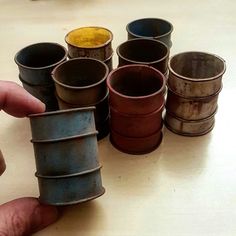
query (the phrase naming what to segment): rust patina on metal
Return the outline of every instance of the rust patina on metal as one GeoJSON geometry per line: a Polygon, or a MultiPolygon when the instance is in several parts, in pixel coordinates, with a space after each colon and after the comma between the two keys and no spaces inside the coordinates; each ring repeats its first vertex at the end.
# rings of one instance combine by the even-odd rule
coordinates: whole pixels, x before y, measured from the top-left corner
{"type": "Polygon", "coordinates": [[[36,163],[36,175],[38,180],[40,196],[39,198],[43,203],[53,205],[68,205],[91,200],[103,194],[105,190],[102,186],[101,175],[100,171],[101,167],[98,160],[97,133],[95,127],[93,111],[96,107],[81,108],[29,115],[32,133],[34,150],[36,163]]]}
{"type": "Polygon", "coordinates": [[[161,72],[150,66],[137,64],[135,65],[128,65],[120,67],[112,71],[109,75],[107,81],[110,97],[110,130],[111,128],[110,139],[111,143],[118,149],[129,154],[144,154],[152,151],[160,145],[162,138],[162,113],[164,105],[164,99],[165,79],[164,75],[161,72]]]}
{"type": "Polygon", "coordinates": [[[215,120],[214,116],[217,110],[218,104],[218,97],[222,88],[222,78],[226,68],[225,62],[223,59],[216,55],[203,52],[182,52],[184,53],[177,54],[172,57],[169,62],[168,92],[167,97],[165,123],[169,129],[181,135],[194,136],[204,135],[213,129],[215,120]]]}

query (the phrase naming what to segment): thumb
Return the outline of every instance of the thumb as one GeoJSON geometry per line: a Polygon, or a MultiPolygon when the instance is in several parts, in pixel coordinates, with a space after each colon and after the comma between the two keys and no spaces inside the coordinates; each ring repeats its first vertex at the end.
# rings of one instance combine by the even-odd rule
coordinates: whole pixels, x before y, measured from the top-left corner
{"type": "Polygon", "coordinates": [[[0,205],[0,235],[18,236],[29,235],[44,228],[58,219],[58,212],[56,207],[52,206],[45,205],[41,205],[36,198],[22,198],[20,199],[14,200],[10,202],[0,205]]]}
{"type": "Polygon", "coordinates": [[[6,166],[2,153],[0,149],[0,177],[5,170],[6,168],[6,166]]]}

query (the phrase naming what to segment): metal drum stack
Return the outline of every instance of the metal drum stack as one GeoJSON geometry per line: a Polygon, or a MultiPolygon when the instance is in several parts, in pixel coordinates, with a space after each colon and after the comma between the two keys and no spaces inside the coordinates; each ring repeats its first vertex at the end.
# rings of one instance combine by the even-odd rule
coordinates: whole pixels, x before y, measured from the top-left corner
{"type": "Polygon", "coordinates": [[[199,136],[207,133],[213,129],[215,121],[215,115],[217,111],[217,103],[219,94],[222,88],[222,77],[226,69],[224,60],[218,56],[208,53],[192,51],[194,52],[186,52],[174,55],[169,62],[168,95],[167,93],[165,125],[172,131],[181,135],[192,136],[199,136]]]}

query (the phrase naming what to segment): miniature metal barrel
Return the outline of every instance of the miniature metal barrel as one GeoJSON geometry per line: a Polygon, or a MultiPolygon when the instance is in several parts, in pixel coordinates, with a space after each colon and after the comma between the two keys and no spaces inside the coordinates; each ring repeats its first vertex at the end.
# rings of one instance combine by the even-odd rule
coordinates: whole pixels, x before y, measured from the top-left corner
{"type": "Polygon", "coordinates": [[[51,73],[54,68],[61,63],[67,59],[67,50],[62,46],[56,43],[46,42],[41,42],[43,43],[38,43],[30,45],[22,49],[16,53],[15,57],[15,61],[18,66],[20,76],[23,81],[32,85],[39,85],[41,86],[46,85],[53,84],[53,81],[51,77],[51,73]]]}
{"type": "Polygon", "coordinates": [[[87,107],[83,108],[79,108],[67,110],[57,111],[37,114],[29,115],[30,120],[32,136],[32,140],[48,140],[59,139],[67,137],[72,137],[81,134],[93,132],[95,131],[94,112],[95,107],[87,107]]]}
{"type": "Polygon", "coordinates": [[[40,194],[40,201],[46,204],[57,205],[66,205],[91,200],[103,194],[105,189],[102,186],[100,169],[102,169],[98,161],[97,132],[95,128],[93,111],[95,107],[83,108],[29,115],[32,133],[32,141],[34,148],[38,181],[40,194]]]}
{"type": "Polygon", "coordinates": [[[113,130],[111,128],[110,132],[111,132],[110,138],[111,144],[119,150],[126,153],[136,155],[145,154],[155,150],[160,144],[162,140],[162,133],[161,129],[155,133],[146,137],[127,137],[119,134],[113,130]]]}
{"type": "Polygon", "coordinates": [[[55,176],[73,174],[85,171],[89,169],[93,169],[99,166],[98,157],[97,139],[96,138],[97,132],[93,132],[89,133],[86,133],[75,136],[65,138],[37,141],[39,140],[32,140],[35,156],[37,173],[43,176],[55,176]]]}
{"type": "Polygon", "coordinates": [[[92,26],[90,27],[82,27],[71,31],[65,36],[65,40],[67,44],[68,48],[68,51],[70,58],[86,57],[93,58],[103,61],[111,57],[113,51],[112,49],[112,45],[113,35],[111,31],[105,28],[96,26],[92,26]]]}
{"type": "Polygon", "coordinates": [[[224,60],[217,56],[216,55],[202,52],[185,52],[173,56],[170,60],[169,65],[168,90],[166,106],[166,110],[165,123],[168,128],[178,134],[192,136],[197,136],[205,134],[212,130],[214,126],[214,116],[217,110],[218,97],[222,87],[222,77],[226,68],[224,60]]]}
{"type": "Polygon", "coordinates": [[[124,152],[132,154],[143,154],[151,151],[158,147],[161,142],[162,136],[162,112],[164,104],[164,98],[163,91],[165,87],[165,79],[163,74],[151,66],[143,65],[126,65],[112,71],[108,76],[107,83],[110,93],[109,101],[110,103],[110,129],[111,127],[110,139],[111,143],[118,149],[124,152]]]}
{"type": "Polygon", "coordinates": [[[214,113],[210,116],[204,119],[196,120],[188,120],[182,119],[168,112],[168,110],[166,111],[165,120],[165,126],[169,129],[175,133],[186,136],[200,136],[205,134],[209,132],[213,129],[215,121],[215,113],[214,113]]]}
{"type": "Polygon", "coordinates": [[[121,135],[129,137],[146,137],[155,133],[161,129],[162,127],[162,113],[164,106],[164,102],[163,105],[159,108],[153,112],[148,114],[142,115],[137,115],[121,113],[111,107],[110,111],[111,111],[110,117],[111,115],[110,125],[112,130],[121,135]]]}
{"type": "Polygon", "coordinates": [[[210,96],[217,93],[221,89],[222,85],[222,77],[225,72],[226,68],[225,62],[223,59],[216,55],[203,52],[182,52],[184,53],[177,54],[171,57],[168,65],[169,69],[168,86],[173,92],[182,96],[190,98],[205,97],[210,96]]]}
{"type": "Polygon", "coordinates": [[[106,96],[107,92],[106,81],[109,71],[107,66],[102,62],[98,60],[90,58],[75,58],[62,63],[53,70],[52,75],[53,81],[54,79],[57,94],[61,99],[67,103],[74,104],[80,106],[84,106],[96,103],[106,96]]]}
{"type": "Polygon", "coordinates": [[[163,74],[154,68],[146,65],[127,65],[118,68],[112,71],[109,75],[107,79],[107,85],[109,89],[109,102],[110,106],[117,110],[118,112],[130,114],[147,114],[153,112],[158,108],[162,106],[164,99],[163,92],[165,88],[165,78],[163,74]]]}
{"type": "Polygon", "coordinates": [[[171,113],[176,115],[177,117],[188,120],[197,120],[204,119],[210,116],[216,112],[217,108],[218,97],[221,90],[221,88],[216,94],[210,95],[212,96],[193,98],[187,98],[180,96],[175,93],[169,88],[168,91],[166,105],[166,109],[171,113]]]}
{"type": "Polygon", "coordinates": [[[97,168],[75,174],[70,175],[58,176],[43,176],[36,173],[36,177],[38,178],[38,182],[40,195],[39,199],[42,203],[52,205],[70,205],[92,200],[104,194],[105,190],[102,185],[101,174],[100,172],[101,166],[97,167],[97,168]]]}
{"type": "Polygon", "coordinates": [[[53,111],[58,110],[58,103],[56,98],[54,94],[55,92],[55,88],[54,84],[44,85],[32,85],[26,82],[22,79],[21,79],[19,75],[19,78],[25,90],[26,90],[35,97],[42,101],[46,106],[46,111],[53,111]]]}
{"type": "Polygon", "coordinates": [[[128,40],[117,47],[117,53],[119,61],[119,66],[122,66],[132,64],[142,64],[150,66],[152,66],[164,74],[167,72],[167,68],[169,56],[169,50],[167,46],[163,43],[159,41],[150,39],[139,38],[137,39],[128,40]]]}
{"type": "Polygon", "coordinates": [[[173,27],[171,23],[166,20],[157,18],[145,18],[141,19],[138,19],[131,22],[127,24],[126,29],[128,33],[128,39],[139,38],[149,38],[161,41],[166,44],[169,48],[172,46],[171,38],[171,34],[173,30],[173,27]]]}

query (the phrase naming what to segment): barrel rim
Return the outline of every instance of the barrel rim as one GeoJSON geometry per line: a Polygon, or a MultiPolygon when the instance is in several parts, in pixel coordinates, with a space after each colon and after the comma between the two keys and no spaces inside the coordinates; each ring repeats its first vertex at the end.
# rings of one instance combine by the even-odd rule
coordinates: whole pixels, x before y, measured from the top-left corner
{"type": "Polygon", "coordinates": [[[81,57],[77,58],[74,58],[67,61],[65,61],[55,67],[51,73],[52,78],[56,85],[58,85],[62,87],[63,88],[74,90],[82,90],[91,88],[95,87],[105,81],[109,73],[109,69],[108,67],[103,61],[96,59],[92,58],[81,57]],[[106,71],[105,74],[101,80],[93,84],[85,86],[73,86],[65,84],[57,80],[54,75],[56,70],[61,66],[72,61],[83,61],[81,60],[86,61],[95,61],[103,65],[106,71]]]}
{"type": "Polygon", "coordinates": [[[14,60],[17,65],[23,68],[33,70],[37,70],[48,69],[56,66],[66,60],[68,56],[68,52],[66,48],[58,43],[52,42],[40,42],[38,43],[31,44],[27,46],[26,46],[18,51],[15,55],[14,60]],[[60,48],[64,50],[65,54],[62,59],[57,62],[47,66],[37,67],[30,67],[25,65],[21,63],[17,60],[18,55],[24,50],[30,47],[38,45],[42,45],[43,44],[50,44],[55,46],[59,46],[60,48]]]}
{"type": "Polygon", "coordinates": [[[104,27],[96,26],[86,26],[82,27],[76,28],[70,31],[66,34],[64,39],[67,44],[74,47],[81,49],[91,50],[104,47],[111,43],[113,39],[113,33],[108,29],[104,27]],[[103,44],[95,46],[89,47],[80,46],[73,44],[70,42],[68,42],[68,38],[69,34],[70,34],[76,31],[81,29],[85,29],[86,28],[92,28],[103,29],[107,31],[110,35],[110,39],[106,42],[103,44]]]}
{"type": "MultiPolygon", "coordinates": [[[[218,79],[222,77],[226,70],[226,64],[225,60],[221,57],[215,54],[207,52],[201,51],[183,51],[185,52],[181,52],[174,55],[169,59],[168,63],[169,73],[170,71],[173,75],[180,79],[188,81],[197,82],[205,82],[214,80],[218,79]],[[223,70],[217,75],[211,77],[205,78],[191,78],[184,76],[181,75],[174,71],[172,67],[171,66],[172,59],[177,56],[184,54],[188,54],[190,53],[199,53],[204,54],[215,57],[220,60],[223,64],[223,70]]],[[[170,73],[169,74],[169,79],[170,77],[170,73]]]]}
{"type": "Polygon", "coordinates": [[[152,18],[142,18],[134,20],[128,23],[126,27],[127,32],[132,35],[136,37],[149,38],[153,38],[157,39],[162,38],[166,36],[171,34],[172,33],[174,28],[173,27],[172,23],[171,23],[168,21],[164,19],[160,18],[156,18],[152,17],[154,18],[150,17],[152,18]],[[170,29],[171,30],[166,33],[158,36],[152,37],[145,36],[141,36],[130,31],[129,26],[133,23],[140,21],[142,21],[143,20],[157,20],[162,21],[168,24],[169,24],[170,28],[170,29]]]}
{"type": "Polygon", "coordinates": [[[165,78],[165,76],[160,71],[153,67],[148,65],[137,64],[133,64],[131,65],[125,65],[117,68],[111,71],[109,74],[106,83],[107,81],[107,85],[110,91],[112,91],[112,92],[120,97],[133,100],[138,100],[146,98],[150,98],[154,96],[162,93],[166,85],[165,78]],[[157,91],[153,93],[147,95],[141,96],[131,96],[125,95],[116,91],[111,85],[110,82],[112,75],[118,71],[130,67],[143,68],[150,69],[154,71],[162,78],[163,82],[161,88],[157,91]]]}
{"type": "Polygon", "coordinates": [[[131,39],[122,43],[116,48],[116,52],[118,56],[119,57],[126,61],[130,62],[134,64],[139,64],[139,63],[144,65],[148,65],[152,66],[151,65],[162,61],[169,57],[170,51],[166,44],[158,40],[153,39],[149,38],[133,38],[135,39],[131,39]],[[162,44],[162,46],[164,46],[167,50],[167,52],[165,56],[158,60],[147,62],[141,61],[137,61],[126,58],[122,55],[121,55],[119,50],[121,46],[123,46],[125,44],[129,43],[131,41],[151,41],[157,43],[155,42],[162,44]]]}

